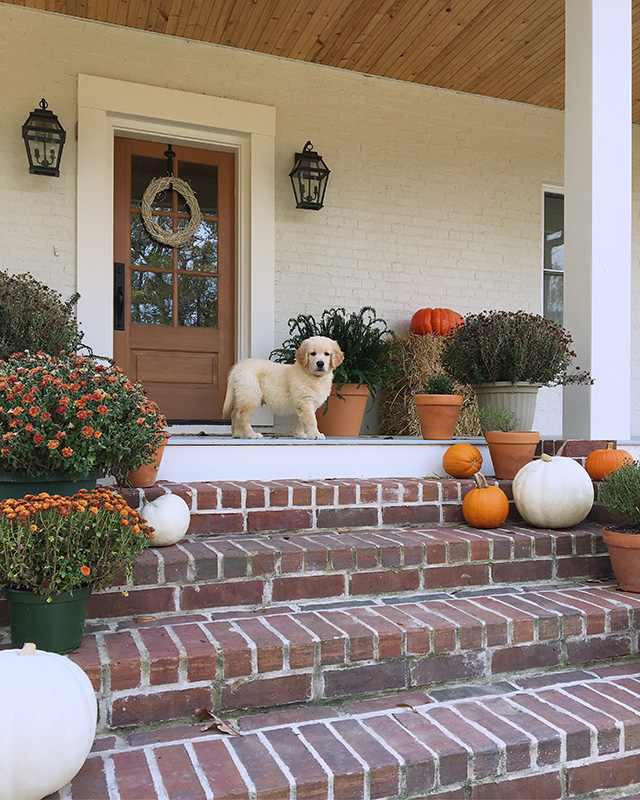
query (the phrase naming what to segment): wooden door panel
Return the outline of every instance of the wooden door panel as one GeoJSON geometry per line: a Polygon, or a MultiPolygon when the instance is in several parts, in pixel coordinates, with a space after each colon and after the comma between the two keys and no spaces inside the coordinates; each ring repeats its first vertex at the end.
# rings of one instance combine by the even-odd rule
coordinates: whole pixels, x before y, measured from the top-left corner
{"type": "MultiPolygon", "coordinates": [[[[187,181],[198,199],[203,219],[194,239],[179,248],[159,243],[150,236],[140,213],[141,198],[151,178],[166,175],[166,154],[168,144],[115,138],[114,260],[125,264],[124,330],[114,331],[114,356],[116,361],[132,378],[140,381],[170,420],[220,421],[226,376],[233,363],[234,347],[234,210],[235,161],[232,153],[202,150],[174,145],[173,175],[187,181]]],[[[166,231],[180,230],[189,220],[189,210],[179,193],[169,191],[153,199],[152,218],[166,231]]]]}

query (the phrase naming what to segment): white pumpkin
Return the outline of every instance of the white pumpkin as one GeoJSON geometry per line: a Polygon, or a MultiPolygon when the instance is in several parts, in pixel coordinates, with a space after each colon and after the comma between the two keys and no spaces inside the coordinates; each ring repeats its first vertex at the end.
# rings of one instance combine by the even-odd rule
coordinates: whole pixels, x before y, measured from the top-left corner
{"type": "Polygon", "coordinates": [[[147,524],[154,528],[153,538],[149,542],[151,546],[166,546],[171,545],[183,538],[187,531],[190,523],[190,512],[187,503],[179,496],[175,494],[165,494],[150,502],[144,504],[139,513],[147,524]]]}
{"type": "Polygon", "coordinates": [[[44,651],[36,651],[34,644],[26,644],[21,650],[13,649],[0,652],[0,800],[38,800],[62,788],[78,773],[89,753],[95,736],[97,713],[96,697],[89,678],[81,668],[64,656],[44,651]]]}
{"type": "Polygon", "coordinates": [[[554,529],[569,527],[582,521],[592,508],[594,497],[593,484],[587,472],[581,465],[571,458],[559,456],[553,457],[543,454],[539,460],[532,461],[521,468],[515,476],[512,489],[516,508],[524,520],[537,527],[554,529]]]}

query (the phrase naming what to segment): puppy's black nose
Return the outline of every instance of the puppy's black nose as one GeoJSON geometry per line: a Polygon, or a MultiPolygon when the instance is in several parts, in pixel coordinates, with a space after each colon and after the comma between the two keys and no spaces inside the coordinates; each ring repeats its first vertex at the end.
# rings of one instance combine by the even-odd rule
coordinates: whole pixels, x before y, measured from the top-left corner
{"type": "Polygon", "coordinates": [[[317,368],[320,369],[324,368],[325,362],[321,360],[318,360],[316,363],[317,368]]]}

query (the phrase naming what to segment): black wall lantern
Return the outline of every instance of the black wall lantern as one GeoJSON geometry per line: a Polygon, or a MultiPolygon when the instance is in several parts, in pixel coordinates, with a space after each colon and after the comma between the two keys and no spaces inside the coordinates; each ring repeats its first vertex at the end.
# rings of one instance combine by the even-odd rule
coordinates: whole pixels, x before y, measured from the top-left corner
{"type": "Polygon", "coordinates": [[[330,171],[319,154],[313,150],[313,144],[309,140],[305,145],[302,153],[296,153],[294,167],[289,174],[295,196],[297,208],[317,210],[322,209],[328,178],[330,171]]]}
{"type": "Polygon", "coordinates": [[[56,115],[48,109],[46,100],[42,99],[39,104],[39,108],[34,109],[22,127],[22,134],[27,152],[29,163],[29,173],[53,176],[59,176],[59,167],[66,134],[56,115]]]}

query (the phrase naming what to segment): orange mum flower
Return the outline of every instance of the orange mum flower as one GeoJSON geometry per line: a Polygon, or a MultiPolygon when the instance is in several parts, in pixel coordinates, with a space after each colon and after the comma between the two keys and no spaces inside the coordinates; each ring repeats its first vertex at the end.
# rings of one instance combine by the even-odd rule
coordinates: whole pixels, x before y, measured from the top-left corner
{"type": "Polygon", "coordinates": [[[59,447],[59,441],[54,439],[55,440],[51,440],[47,443],[47,447],[51,450],[53,450],[59,447]]]}
{"type": "Polygon", "coordinates": [[[90,575],[91,571],[89,567],[85,565],[83,565],[80,569],[81,574],[85,576],[86,576],[90,575]]]}

